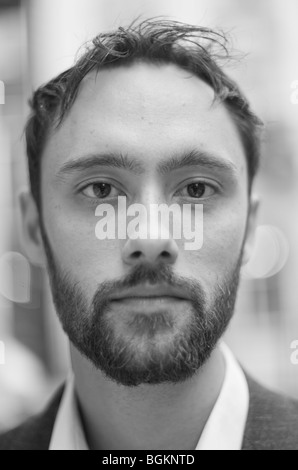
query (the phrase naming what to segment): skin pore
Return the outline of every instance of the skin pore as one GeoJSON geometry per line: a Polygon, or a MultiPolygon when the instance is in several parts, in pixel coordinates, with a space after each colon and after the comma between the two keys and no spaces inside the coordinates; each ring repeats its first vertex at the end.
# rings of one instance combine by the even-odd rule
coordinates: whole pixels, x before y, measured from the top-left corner
{"type": "MultiPolygon", "coordinates": [[[[249,201],[246,161],[243,147],[234,122],[223,104],[214,101],[211,88],[195,76],[173,65],[159,66],[136,62],[128,67],[113,68],[90,74],[84,79],[75,102],[62,125],[49,136],[42,158],[41,178],[43,230],[60,271],[67,274],[69,282],[78,286],[86,304],[90,306],[100,283],[122,279],[143,263],[156,268],[160,262],[169,265],[174,276],[198,283],[205,299],[205,312],[211,312],[220,286],[227,284],[227,292],[239,270],[242,257],[246,261],[252,241],[256,204],[249,201]],[[111,185],[114,189],[103,201],[114,205],[117,196],[125,194],[129,204],[137,202],[148,206],[153,203],[204,204],[204,245],[199,251],[184,251],[184,240],[99,240],[94,236],[96,206],[100,203],[92,185],[99,181],[111,185]],[[187,185],[200,181],[205,185],[202,197],[196,199],[187,192],[187,185]],[[104,155],[122,160],[122,164],[112,166],[103,160],[104,155]],[[189,162],[174,168],[173,161],[182,157],[189,162]],[[196,156],[196,162],[190,161],[189,154],[196,156]]],[[[89,446],[98,449],[194,449],[217,398],[224,378],[224,362],[219,349],[215,347],[204,364],[189,377],[179,382],[143,383],[133,387],[112,381],[71,342],[71,355],[79,404],[89,446]]],[[[144,366],[150,354],[166,359],[168,353],[174,349],[179,331],[186,331],[194,314],[188,298],[181,302],[161,303],[175,327],[155,328],[153,344],[146,331],[146,316],[153,314],[155,309],[144,300],[142,315],[138,315],[141,304],[112,302],[109,309],[108,322],[117,339],[128,346],[133,358],[144,366]],[[141,332],[132,321],[132,316],[141,320],[141,332]]],[[[26,242],[32,262],[47,265],[37,211],[31,197],[27,196],[22,203],[26,242]]],[[[228,306],[228,295],[221,312],[228,322],[233,305],[228,306]]],[[[68,311],[68,322],[74,320],[68,311]]]]}

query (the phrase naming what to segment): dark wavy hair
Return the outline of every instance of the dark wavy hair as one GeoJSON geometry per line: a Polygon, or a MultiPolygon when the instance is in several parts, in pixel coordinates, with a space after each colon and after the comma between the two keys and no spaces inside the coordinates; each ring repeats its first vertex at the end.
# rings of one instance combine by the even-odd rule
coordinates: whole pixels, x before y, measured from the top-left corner
{"type": "Polygon", "coordinates": [[[135,21],[125,28],[121,27],[114,31],[97,35],[90,43],[85,46],[83,53],[73,66],[36,90],[29,102],[32,111],[25,128],[30,185],[32,194],[39,210],[41,206],[40,162],[49,131],[60,126],[74,102],[82,79],[91,71],[99,71],[108,67],[124,66],[135,61],[144,61],[160,64],[174,64],[190,72],[211,86],[214,90],[215,100],[220,100],[228,109],[238,129],[245,150],[249,180],[249,192],[259,165],[260,153],[260,128],[262,123],[252,111],[248,102],[236,83],[228,77],[218,62],[230,58],[227,46],[227,39],[224,34],[202,27],[164,19],[149,19],[139,23],[135,21]]]}

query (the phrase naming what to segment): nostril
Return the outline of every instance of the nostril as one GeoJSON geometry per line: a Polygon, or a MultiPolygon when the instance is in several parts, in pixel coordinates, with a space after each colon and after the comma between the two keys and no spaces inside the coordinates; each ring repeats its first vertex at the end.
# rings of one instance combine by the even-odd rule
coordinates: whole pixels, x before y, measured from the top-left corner
{"type": "Polygon", "coordinates": [[[171,256],[169,252],[167,251],[162,251],[161,254],[162,257],[165,258],[169,258],[171,256]]]}
{"type": "Polygon", "coordinates": [[[132,258],[136,259],[140,258],[140,257],[142,253],[141,251],[134,251],[131,255],[132,258]]]}

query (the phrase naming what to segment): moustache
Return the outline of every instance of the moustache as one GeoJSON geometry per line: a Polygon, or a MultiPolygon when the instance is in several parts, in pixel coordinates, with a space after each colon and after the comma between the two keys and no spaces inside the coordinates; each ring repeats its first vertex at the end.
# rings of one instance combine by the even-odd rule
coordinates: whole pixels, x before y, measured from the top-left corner
{"type": "Polygon", "coordinates": [[[109,299],[113,294],[118,293],[125,289],[131,288],[135,288],[146,283],[148,283],[152,285],[162,283],[172,287],[183,290],[194,303],[204,305],[206,298],[204,291],[200,283],[196,280],[192,278],[188,278],[175,274],[170,266],[162,263],[154,266],[149,264],[144,263],[135,267],[126,275],[116,280],[110,280],[102,282],[98,288],[93,298],[92,304],[95,311],[97,311],[99,307],[103,308],[108,305],[109,299]]]}

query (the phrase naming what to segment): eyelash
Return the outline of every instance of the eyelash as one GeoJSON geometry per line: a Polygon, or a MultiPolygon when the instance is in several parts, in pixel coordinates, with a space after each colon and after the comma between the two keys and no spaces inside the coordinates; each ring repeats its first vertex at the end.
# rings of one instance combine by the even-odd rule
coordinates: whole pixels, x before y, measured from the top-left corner
{"type": "MultiPolygon", "coordinates": [[[[116,196],[112,196],[108,195],[107,197],[102,197],[102,198],[94,196],[94,197],[89,196],[85,196],[83,192],[88,188],[93,186],[95,185],[104,184],[109,186],[112,188],[116,189],[114,185],[105,181],[95,181],[97,182],[92,182],[80,189],[80,193],[81,193],[86,197],[92,200],[102,200],[110,198],[116,196]]],[[[116,190],[120,193],[118,195],[122,194],[120,190],[116,190]]]]}
{"type": "MultiPolygon", "coordinates": [[[[104,181],[96,181],[90,183],[79,190],[79,194],[80,193],[86,198],[87,198],[93,202],[101,201],[110,199],[121,195],[121,191],[123,194],[124,192],[118,189],[112,184],[108,182],[104,181]],[[115,189],[119,193],[117,196],[113,196],[109,195],[105,197],[99,197],[93,196],[95,197],[85,195],[84,192],[86,189],[95,185],[99,185],[100,184],[105,184],[115,189]]],[[[198,200],[205,200],[212,196],[219,191],[219,187],[214,184],[209,183],[204,180],[196,180],[198,181],[193,181],[187,184],[177,191],[175,192],[174,196],[182,192],[183,189],[187,189],[190,186],[194,184],[204,184],[205,188],[209,188],[213,191],[212,195],[207,196],[203,196],[198,198],[187,195],[183,196],[187,199],[198,200]]]]}
{"type": "Polygon", "coordinates": [[[196,180],[198,181],[193,181],[189,183],[182,187],[182,189],[178,190],[175,194],[183,192],[181,191],[185,189],[186,189],[190,186],[196,184],[201,184],[205,186],[205,191],[207,187],[213,191],[212,195],[206,196],[205,197],[205,192],[204,192],[203,196],[198,198],[190,196],[191,195],[181,196],[184,197],[187,199],[192,199],[202,201],[200,200],[205,200],[212,196],[217,192],[218,192],[218,187],[215,186],[215,183],[214,185],[205,181],[206,180],[196,180]]]}

